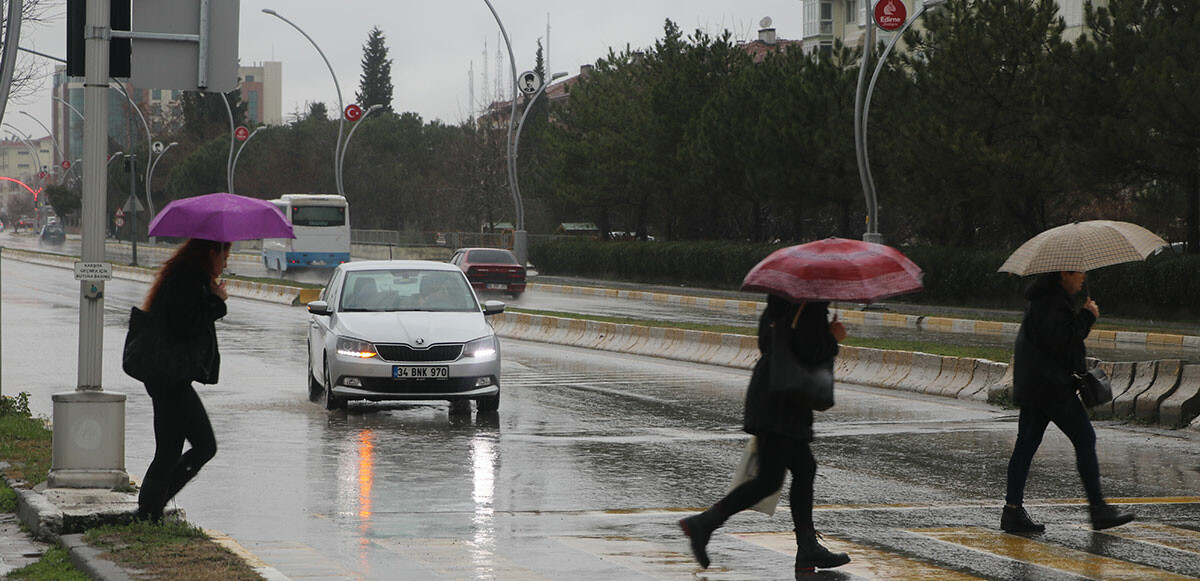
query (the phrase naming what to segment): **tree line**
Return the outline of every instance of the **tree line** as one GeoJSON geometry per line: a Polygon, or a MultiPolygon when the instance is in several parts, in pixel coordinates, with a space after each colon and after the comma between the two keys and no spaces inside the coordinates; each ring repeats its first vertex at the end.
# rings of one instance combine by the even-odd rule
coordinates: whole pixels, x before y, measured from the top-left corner
{"type": "MultiPolygon", "coordinates": [[[[954,0],[925,14],[885,63],[870,108],[870,157],[879,198],[880,230],[889,243],[1011,247],[1046,229],[1069,221],[1101,218],[1134,221],[1200,253],[1200,121],[1194,98],[1200,91],[1200,5],[1188,0],[1110,0],[1106,7],[1087,7],[1083,34],[1070,40],[1054,0],[954,0]]],[[[550,106],[539,100],[522,132],[518,165],[528,231],[548,234],[561,222],[594,221],[603,232],[628,232],[668,240],[809,240],[826,236],[861,237],[866,211],[854,152],[854,100],[861,50],[837,44],[829,50],[806,53],[798,47],[779,48],[757,62],[729,34],[685,33],[669,20],[660,39],[644,50],[612,50],[570,88],[569,98],[550,106]]],[[[515,220],[505,164],[506,126],[491,123],[426,121],[416,114],[381,111],[364,121],[346,150],[344,180],[356,228],[478,231],[482,225],[515,220]]],[[[240,154],[236,192],[270,199],[284,193],[332,192],[337,121],[322,103],[313,103],[283,126],[266,128],[240,154]]],[[[155,174],[155,206],[187,196],[224,190],[229,124],[218,96],[196,95],[188,108],[169,169],[155,174]]],[[[376,29],[365,44],[359,103],[391,105],[390,63],[382,33],[376,29]]],[[[119,172],[114,172],[110,207],[124,204],[119,172]]]]}

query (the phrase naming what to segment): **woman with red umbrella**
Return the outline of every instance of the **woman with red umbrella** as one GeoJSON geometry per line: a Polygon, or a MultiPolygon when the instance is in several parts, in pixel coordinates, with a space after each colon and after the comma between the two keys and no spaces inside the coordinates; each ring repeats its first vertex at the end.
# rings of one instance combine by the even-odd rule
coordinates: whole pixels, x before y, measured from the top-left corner
{"type": "Polygon", "coordinates": [[[897,251],[883,245],[834,238],[778,250],[754,267],[743,282],[742,289],[768,292],[768,301],[760,320],[758,333],[761,358],[755,367],[746,393],[743,429],[757,438],[759,464],[756,477],[739,485],[705,512],[678,521],[700,566],[708,568],[707,544],[714,531],[733,515],[752,506],[781,488],[787,471],[793,473],[789,496],[797,546],[795,569],[797,574],[844,565],[851,560],[847,553],[834,553],[819,543],[813,520],[814,483],[817,465],[809,446],[813,439],[813,410],[805,401],[772,390],[770,366],[791,358],[772,352],[773,344],[786,347],[800,364],[832,371],[839,344],[846,336],[845,326],[829,315],[829,300],[870,301],[920,289],[921,270],[897,251]]]}

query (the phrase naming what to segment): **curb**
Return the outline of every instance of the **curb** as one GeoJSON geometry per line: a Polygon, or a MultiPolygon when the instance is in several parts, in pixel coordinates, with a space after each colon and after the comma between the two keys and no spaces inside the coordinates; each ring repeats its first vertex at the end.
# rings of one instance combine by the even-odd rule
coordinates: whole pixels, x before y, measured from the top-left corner
{"type": "Polygon", "coordinates": [[[84,543],[82,534],[62,535],[58,540],[68,552],[69,560],[90,578],[96,581],[132,581],[132,577],[123,569],[115,563],[100,557],[102,552],[84,543]]]}
{"type": "MultiPolygon", "coordinates": [[[[602,322],[522,313],[503,313],[492,318],[493,327],[501,337],[746,369],[752,368],[759,358],[757,338],[751,336],[602,322]]],[[[1012,380],[1010,363],[916,352],[883,350],[863,347],[842,346],[835,363],[837,376],[843,382],[888,389],[902,390],[991,403],[1011,396],[1012,380]]],[[[1119,363],[1101,362],[1092,358],[1089,364],[1103,367],[1113,378],[1114,402],[1090,410],[1094,418],[1137,419],[1156,423],[1163,428],[1183,427],[1182,420],[1195,418],[1187,429],[1200,430],[1200,364],[1183,365],[1177,360],[1119,363]],[[1142,380],[1130,376],[1136,367],[1142,380]],[[1168,371],[1156,379],[1158,369],[1168,371]]]]}
{"type": "MultiPolygon", "coordinates": [[[[909,328],[945,333],[961,333],[1015,337],[1019,329],[1019,323],[911,315],[873,311],[836,309],[838,316],[844,322],[858,325],[909,328]]],[[[669,294],[656,292],[540,283],[527,284],[527,289],[554,293],[615,298],[700,307],[742,315],[759,314],[766,303],[756,301],[669,294]]],[[[1093,330],[1086,340],[1091,344],[1121,344],[1167,346],[1200,349],[1200,336],[1194,336],[1146,332],[1131,332],[1107,330],[1093,330]]]]}

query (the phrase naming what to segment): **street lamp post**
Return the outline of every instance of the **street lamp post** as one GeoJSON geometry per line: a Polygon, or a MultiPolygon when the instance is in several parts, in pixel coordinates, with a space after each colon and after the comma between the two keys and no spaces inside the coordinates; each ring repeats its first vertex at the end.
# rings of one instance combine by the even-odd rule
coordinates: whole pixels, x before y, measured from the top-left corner
{"type": "Polygon", "coordinates": [[[510,39],[498,14],[490,0],[483,0],[495,18],[505,42],[510,59],[510,66],[512,74],[512,84],[511,107],[508,127],[507,146],[507,159],[509,184],[516,211],[516,228],[514,234],[514,254],[523,267],[526,263],[525,249],[524,245],[526,236],[524,226],[524,217],[523,204],[516,186],[516,173],[513,137],[513,122],[516,118],[516,107],[518,87],[515,60],[510,39]]]}
{"type": "MultiPolygon", "coordinates": [[[[153,138],[146,118],[128,92],[125,88],[123,84],[118,83],[116,87],[127,99],[131,107],[138,115],[141,120],[147,136],[147,152],[150,156],[153,138]]],[[[155,212],[152,199],[149,194],[150,190],[149,185],[149,176],[147,173],[147,184],[145,189],[147,194],[147,202],[148,218],[153,219],[155,212]]]]}
{"type": "Polygon", "coordinates": [[[232,161],[230,172],[229,193],[234,194],[234,178],[236,170],[236,166],[241,153],[244,148],[260,130],[266,127],[266,125],[259,125],[254,130],[238,148],[236,153],[232,161]]]}
{"type": "MultiPolygon", "coordinates": [[[[344,163],[345,153],[351,138],[356,130],[365,119],[371,114],[379,109],[383,108],[383,104],[376,104],[368,107],[362,116],[356,121],[347,135],[345,140],[342,145],[340,155],[338,162],[338,170],[339,180],[343,174],[342,168],[344,163]]],[[[338,185],[339,192],[343,191],[343,187],[340,181],[338,185]]]]}
{"type": "Polygon", "coordinates": [[[338,136],[334,154],[335,184],[339,195],[345,196],[342,187],[340,159],[342,146],[342,139],[344,127],[344,107],[339,83],[333,68],[321,49],[313,39],[297,25],[274,10],[263,8],[262,12],[276,17],[293,27],[299,32],[312,44],[324,61],[333,79],[338,99],[338,111],[339,121],[338,136]]]}
{"type": "MultiPolygon", "coordinates": [[[[566,76],[566,71],[551,74],[551,79],[543,83],[531,97],[527,103],[518,124],[512,148],[513,186],[517,200],[521,199],[516,165],[519,158],[519,145],[520,137],[528,115],[539,97],[544,93],[547,88],[553,81],[566,76]]],[[[520,226],[514,233],[514,253],[522,266],[527,264],[527,235],[523,228],[524,220],[523,202],[518,206],[519,210],[518,222],[520,226]]]]}
{"type": "Polygon", "coordinates": [[[59,143],[53,134],[47,126],[37,118],[26,111],[23,110],[18,112],[28,117],[38,123],[47,133],[54,145],[60,159],[67,159],[59,143]]]}
{"type": "Polygon", "coordinates": [[[146,195],[148,199],[151,197],[151,190],[149,189],[152,183],[152,175],[157,164],[169,149],[177,145],[177,142],[171,142],[155,157],[152,150],[150,152],[152,159],[148,166],[147,173],[147,186],[146,195]]]}
{"type": "MultiPolygon", "coordinates": [[[[923,0],[919,8],[895,33],[886,46],[874,70],[864,96],[866,73],[874,43],[874,22],[867,22],[862,57],[855,94],[855,116],[854,123],[856,154],[860,178],[867,207],[867,229],[863,236],[863,240],[868,242],[883,243],[883,238],[878,229],[878,201],[870,168],[866,134],[871,96],[877,79],[888,55],[907,29],[927,10],[946,3],[949,0],[923,0]]],[[[873,14],[874,2],[868,13],[873,14]]]]}

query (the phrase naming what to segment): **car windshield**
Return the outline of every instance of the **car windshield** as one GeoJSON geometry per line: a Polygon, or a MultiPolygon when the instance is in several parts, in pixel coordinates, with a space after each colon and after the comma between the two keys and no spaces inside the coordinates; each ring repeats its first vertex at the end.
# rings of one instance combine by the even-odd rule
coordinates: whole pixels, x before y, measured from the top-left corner
{"type": "Polygon", "coordinates": [[[340,312],[427,311],[469,312],[481,310],[461,272],[413,269],[409,270],[384,270],[352,271],[347,274],[344,289],[341,295],[340,312]]]}
{"type": "Polygon", "coordinates": [[[470,252],[468,260],[475,263],[510,264],[518,264],[513,255],[509,252],[502,250],[476,250],[470,252]]]}

